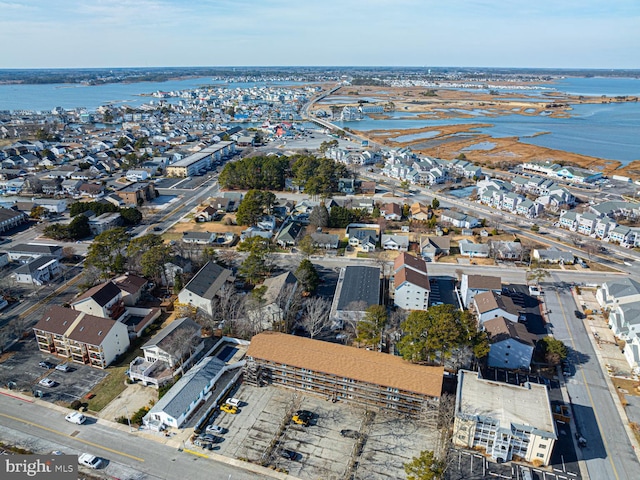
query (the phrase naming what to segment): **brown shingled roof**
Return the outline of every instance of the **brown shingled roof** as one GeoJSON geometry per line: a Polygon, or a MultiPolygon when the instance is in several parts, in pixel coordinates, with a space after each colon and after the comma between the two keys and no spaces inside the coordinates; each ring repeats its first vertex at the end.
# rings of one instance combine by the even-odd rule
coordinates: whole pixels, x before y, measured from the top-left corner
{"type": "Polygon", "coordinates": [[[247,354],[250,357],[279,363],[370,383],[436,397],[441,396],[444,367],[423,366],[410,363],[397,356],[316,340],[270,331],[253,336],[247,354]]]}
{"type": "Polygon", "coordinates": [[[510,338],[516,339],[522,343],[533,346],[538,338],[536,335],[532,334],[526,329],[525,325],[508,320],[501,316],[485,321],[483,326],[489,335],[489,339],[491,343],[495,343],[510,338]]]}
{"type": "Polygon", "coordinates": [[[39,330],[59,335],[64,334],[81,312],[59,306],[52,306],[44,312],[41,318],[33,328],[39,330]]]}
{"type": "Polygon", "coordinates": [[[106,336],[117,322],[110,319],[89,315],[84,315],[73,330],[67,336],[69,339],[83,343],[97,346],[101,344],[106,336]]]}
{"type": "Polygon", "coordinates": [[[395,258],[394,263],[394,271],[398,272],[397,271],[404,266],[410,267],[412,269],[425,274],[427,273],[427,267],[426,262],[422,259],[405,252],[402,252],[395,258]]]}
{"type": "Polygon", "coordinates": [[[505,296],[500,295],[492,291],[488,291],[475,295],[474,300],[477,306],[479,313],[485,313],[496,309],[500,309],[506,312],[516,315],[518,314],[518,309],[510,298],[505,296]]]}
{"type": "Polygon", "coordinates": [[[406,267],[402,267],[395,275],[394,280],[394,285],[396,289],[405,282],[407,282],[430,291],[430,285],[428,276],[406,267]]]}

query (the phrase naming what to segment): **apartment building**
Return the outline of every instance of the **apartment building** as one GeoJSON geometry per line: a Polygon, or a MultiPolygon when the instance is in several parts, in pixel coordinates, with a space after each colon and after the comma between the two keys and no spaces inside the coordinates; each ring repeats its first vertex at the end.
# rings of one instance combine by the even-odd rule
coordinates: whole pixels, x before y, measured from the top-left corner
{"type": "Polygon", "coordinates": [[[442,390],[444,368],[418,365],[410,363],[397,356],[270,331],[254,336],[247,352],[244,381],[262,386],[270,384],[321,396],[336,401],[350,402],[371,408],[381,408],[412,416],[416,416],[437,407],[442,390]]]}
{"type": "Polygon", "coordinates": [[[526,383],[521,386],[481,379],[477,372],[460,370],[458,376],[453,443],[466,448],[482,449],[494,460],[501,463],[518,457],[528,462],[537,462],[548,466],[557,436],[554,420],[552,416],[547,389],[545,385],[526,383]]]}
{"type": "Polygon", "coordinates": [[[430,282],[427,273],[427,264],[422,258],[418,258],[407,253],[402,253],[396,257],[394,264],[394,275],[393,279],[394,301],[395,305],[406,310],[426,310],[428,306],[430,290],[430,282]]]}
{"type": "Polygon", "coordinates": [[[126,352],[130,344],[129,337],[126,325],[111,319],[99,317],[59,306],[52,306],[43,315],[39,322],[33,327],[39,350],[49,354],[53,354],[73,362],[104,369],[120,355],[126,352]]]}

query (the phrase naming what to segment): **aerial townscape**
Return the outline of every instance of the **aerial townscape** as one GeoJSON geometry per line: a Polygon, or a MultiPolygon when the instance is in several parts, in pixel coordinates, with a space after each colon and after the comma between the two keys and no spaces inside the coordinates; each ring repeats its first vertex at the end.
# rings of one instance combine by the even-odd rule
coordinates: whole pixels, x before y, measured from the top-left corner
{"type": "MultiPolygon", "coordinates": [[[[51,64],[28,42],[0,61],[0,449],[0,478],[114,479],[447,480],[478,479],[547,480],[622,480],[639,478],[640,459],[640,70],[632,62],[580,67],[591,56],[552,57],[569,66],[552,68],[534,54],[531,68],[520,67],[505,45],[504,67],[445,67],[441,55],[434,66],[357,66],[377,56],[329,67],[327,58],[350,59],[332,37],[354,34],[353,55],[363,55],[365,38],[384,64],[394,65],[374,32],[380,20],[414,33],[413,18],[399,22],[383,0],[369,23],[352,12],[322,34],[319,10],[314,35],[324,36],[321,44],[299,31],[285,43],[275,27],[297,23],[298,14],[250,3],[256,10],[240,14],[215,9],[217,27],[246,20],[241,33],[224,30],[236,41],[207,46],[239,66],[82,67],[87,45],[51,48],[51,64]],[[272,40],[263,60],[246,47],[249,26],[272,40]],[[304,66],[276,66],[289,51],[304,66]],[[263,21],[275,25],[268,35],[258,24],[263,21]],[[243,58],[265,66],[241,66],[243,58]]],[[[185,19],[191,8],[169,1],[82,6],[66,23],[96,14],[95,36],[115,43],[98,51],[90,63],[120,64],[106,53],[117,49],[124,63],[153,65],[161,48],[148,49],[149,61],[140,61],[145,42],[104,36],[113,22],[160,41],[145,25],[126,26],[124,11],[165,27],[167,63],[222,64],[212,56],[190,57],[206,44],[178,43],[185,60],[174,58],[175,26],[185,19]]],[[[27,10],[37,22],[43,7],[35,0],[1,6],[14,30],[27,10]]],[[[490,3],[470,7],[473,14],[498,13],[500,8],[490,3]]],[[[488,53],[478,58],[500,66],[488,43],[478,40],[488,53]]],[[[514,34],[514,45],[529,45],[530,36],[514,34]]],[[[532,7],[530,21],[539,26],[544,16],[532,7]]],[[[640,7],[629,7],[628,18],[640,19],[640,7]]],[[[575,55],[587,48],[575,39],[575,55]]]]}

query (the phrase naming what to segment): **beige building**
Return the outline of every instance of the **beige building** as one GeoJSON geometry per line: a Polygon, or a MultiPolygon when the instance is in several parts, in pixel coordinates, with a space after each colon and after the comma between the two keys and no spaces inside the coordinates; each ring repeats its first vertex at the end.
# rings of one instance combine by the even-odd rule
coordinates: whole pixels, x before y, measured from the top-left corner
{"type": "Polygon", "coordinates": [[[76,363],[85,364],[104,369],[120,355],[126,352],[130,344],[126,325],[111,319],[98,317],[74,310],[58,306],[52,306],[43,315],[41,319],[34,327],[34,331],[39,349],[44,352],[62,357],[76,363]]]}
{"type": "Polygon", "coordinates": [[[477,372],[460,370],[458,374],[453,442],[458,446],[484,449],[489,456],[499,463],[510,461],[516,457],[525,461],[548,466],[557,436],[546,385],[526,383],[522,386],[493,381],[479,378],[477,372]]]}
{"type": "Polygon", "coordinates": [[[416,417],[437,407],[442,390],[444,368],[418,365],[410,363],[397,356],[270,331],[260,333],[252,338],[247,354],[244,379],[249,383],[259,385],[271,384],[322,396],[335,401],[348,401],[368,407],[381,408],[416,417]]]}

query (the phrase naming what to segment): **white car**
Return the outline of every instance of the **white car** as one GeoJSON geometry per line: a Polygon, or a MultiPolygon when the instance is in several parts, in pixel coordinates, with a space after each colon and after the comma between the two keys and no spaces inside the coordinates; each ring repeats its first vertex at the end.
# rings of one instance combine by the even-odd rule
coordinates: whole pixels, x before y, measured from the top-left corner
{"type": "Polygon", "coordinates": [[[65,416],[65,420],[69,422],[74,423],[79,425],[84,423],[86,421],[86,417],[82,414],[79,412],[75,411],[70,413],[65,416]]]}
{"type": "Polygon", "coordinates": [[[219,434],[223,434],[225,433],[225,429],[217,425],[208,425],[205,430],[206,434],[212,434],[216,433],[219,434]]]}
{"type": "Polygon", "coordinates": [[[55,366],[55,370],[66,372],[70,371],[70,368],[68,364],[67,363],[63,363],[55,366]]]}
{"type": "Polygon", "coordinates": [[[51,387],[55,386],[56,382],[47,377],[45,377],[39,381],[39,384],[46,387],[51,387]]]}
{"type": "Polygon", "coordinates": [[[100,469],[103,464],[103,460],[96,456],[86,453],[82,453],[78,458],[78,463],[92,469],[100,469]]]}
{"type": "Polygon", "coordinates": [[[237,407],[240,407],[241,402],[239,399],[235,398],[228,398],[225,403],[226,403],[229,405],[237,407]]]}

